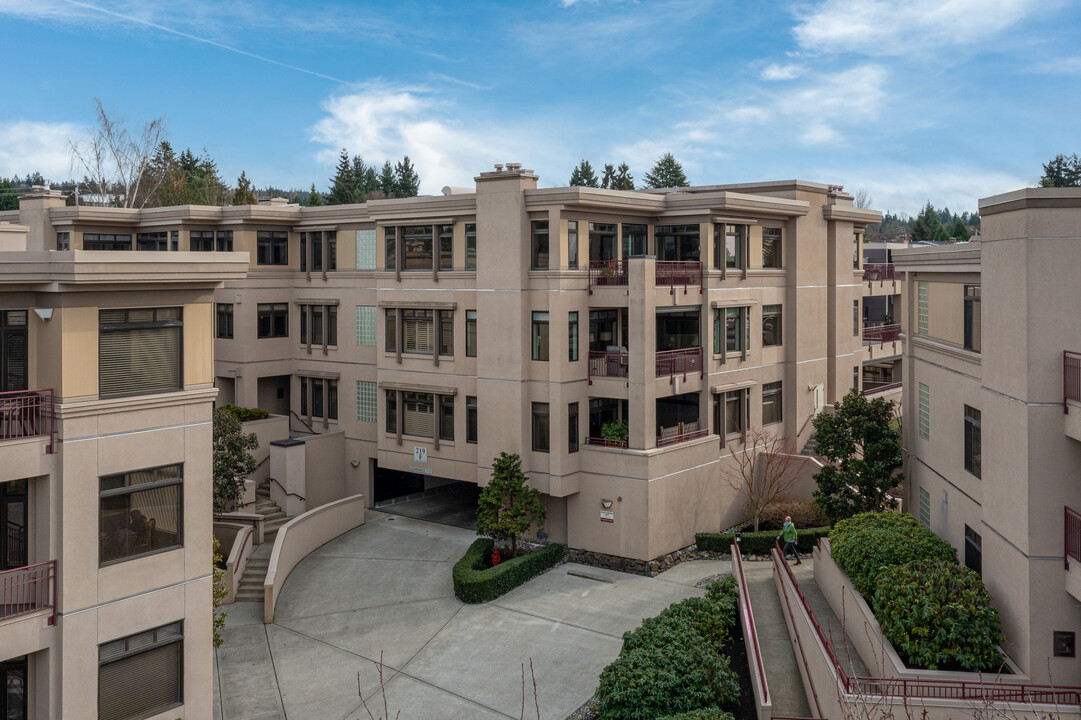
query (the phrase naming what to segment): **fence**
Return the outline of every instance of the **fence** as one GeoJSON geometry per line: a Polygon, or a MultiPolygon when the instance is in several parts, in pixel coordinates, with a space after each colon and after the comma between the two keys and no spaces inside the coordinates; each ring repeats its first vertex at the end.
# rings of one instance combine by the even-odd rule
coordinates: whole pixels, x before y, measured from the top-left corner
{"type": "Polygon", "coordinates": [[[878,281],[895,280],[895,268],[893,263],[865,263],[863,266],[863,279],[869,282],[878,281]]]}
{"type": "Polygon", "coordinates": [[[603,286],[624,286],[628,284],[627,262],[618,260],[589,261],[589,287],[592,294],[592,287],[603,286]]]}
{"type": "Polygon", "coordinates": [[[587,437],[585,443],[586,445],[602,447],[617,448],[624,449],[628,447],[628,440],[602,438],[596,437],[587,437]]]}

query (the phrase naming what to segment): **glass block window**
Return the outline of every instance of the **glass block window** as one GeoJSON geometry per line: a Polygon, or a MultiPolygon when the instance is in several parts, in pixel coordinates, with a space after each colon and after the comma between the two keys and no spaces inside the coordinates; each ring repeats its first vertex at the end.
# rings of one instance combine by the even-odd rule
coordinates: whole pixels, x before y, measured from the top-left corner
{"type": "Polygon", "coordinates": [[[356,344],[359,346],[375,346],[377,329],[376,310],[376,306],[356,306],[356,344]]]}
{"type": "Polygon", "coordinates": [[[927,490],[921,487],[919,490],[919,520],[925,527],[930,528],[930,496],[927,490]]]}
{"type": "Polygon", "coordinates": [[[920,438],[929,439],[929,386],[919,382],[918,387],[918,421],[920,438]]]}
{"type": "Polygon", "coordinates": [[[921,335],[927,335],[928,331],[928,288],[926,282],[919,282],[917,285],[917,333],[921,335]]]}
{"type": "Polygon", "coordinates": [[[377,422],[377,386],[376,382],[361,381],[357,381],[357,420],[363,422],[377,422]]]}
{"type": "Polygon", "coordinates": [[[356,269],[374,270],[376,267],[376,231],[373,229],[356,231],[356,269]]]}

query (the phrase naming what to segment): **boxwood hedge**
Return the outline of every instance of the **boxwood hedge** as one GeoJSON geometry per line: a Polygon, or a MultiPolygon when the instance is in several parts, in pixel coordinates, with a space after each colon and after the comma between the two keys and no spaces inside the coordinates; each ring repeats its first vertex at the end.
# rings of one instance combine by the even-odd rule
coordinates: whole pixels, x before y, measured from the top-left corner
{"type": "Polygon", "coordinates": [[[481,538],[473,542],[461,559],[454,566],[452,574],[455,595],[465,603],[480,603],[489,601],[502,595],[525,582],[561,561],[564,547],[559,544],[550,544],[525,555],[508,560],[493,567],[491,563],[491,553],[495,542],[489,538],[481,538]]]}
{"type": "MultiPolygon", "coordinates": [[[[774,544],[779,533],[776,531],[740,532],[740,539],[741,553],[746,554],[768,555],[774,544]]],[[[696,544],[698,549],[725,553],[729,552],[730,548],[734,541],[735,533],[697,533],[696,538],[696,544]]],[[[797,549],[804,552],[810,551],[819,538],[830,536],[830,527],[802,528],[797,530],[797,549]]]]}
{"type": "Polygon", "coordinates": [[[886,567],[921,560],[956,562],[957,556],[954,548],[917,521],[912,515],[896,512],[862,513],[838,522],[829,534],[831,553],[834,560],[850,579],[855,587],[870,604],[875,592],[877,576],[886,567]]]}

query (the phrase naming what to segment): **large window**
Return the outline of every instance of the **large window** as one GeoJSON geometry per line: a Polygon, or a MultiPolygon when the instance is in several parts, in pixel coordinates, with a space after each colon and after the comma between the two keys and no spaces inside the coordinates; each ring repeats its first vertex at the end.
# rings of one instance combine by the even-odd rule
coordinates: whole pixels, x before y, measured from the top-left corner
{"type": "Polygon", "coordinates": [[[579,446],[579,404],[577,402],[568,404],[568,453],[574,453],[578,452],[579,446]]]}
{"type": "Polygon", "coordinates": [[[654,230],[657,261],[701,261],[701,233],[699,225],[657,225],[654,230]]]}
{"type": "Polygon", "coordinates": [[[99,645],[98,709],[97,716],[100,720],[131,720],[158,714],[183,703],[183,623],[179,621],[99,645]]]}
{"type": "Polygon", "coordinates": [[[474,444],[478,442],[478,429],[477,398],[474,396],[466,396],[466,442],[474,444]]]}
{"type": "Polygon", "coordinates": [[[284,231],[257,231],[257,265],[288,265],[288,233],[284,231]]]}
{"type": "Polygon", "coordinates": [[[397,314],[401,312],[403,339],[402,352],[432,355],[437,339],[435,321],[439,320],[438,337],[440,355],[453,355],[453,311],[434,311],[430,309],[406,309],[387,309],[386,314],[386,351],[391,352],[397,351],[397,314]]]}
{"type": "Polygon", "coordinates": [[[403,258],[403,270],[407,271],[428,270],[433,270],[433,225],[407,226],[398,228],[401,235],[403,258]]]}
{"type": "Polygon", "coordinates": [[[216,338],[221,339],[232,339],[234,335],[234,305],[220,303],[216,305],[216,338]]]}
{"type": "Polygon", "coordinates": [[[288,303],[273,303],[271,304],[257,304],[257,338],[279,338],[288,336],[288,303]]]}
{"type": "Polygon", "coordinates": [[[634,256],[646,255],[648,246],[648,226],[643,224],[622,223],[623,255],[624,259],[634,256]]]}
{"type": "Polygon", "coordinates": [[[768,228],[763,228],[763,253],[762,266],[765,268],[781,268],[783,264],[782,245],[782,230],[779,228],[768,228]]]}
{"type": "Polygon", "coordinates": [[[747,347],[748,308],[744,307],[718,308],[714,310],[714,354],[746,351],[747,347]]]}
{"type": "Polygon", "coordinates": [[[476,310],[467,310],[465,323],[466,343],[465,353],[467,357],[477,357],[477,317],[476,310]]]}
{"type": "Polygon", "coordinates": [[[190,239],[189,246],[191,251],[204,252],[210,252],[214,250],[214,231],[193,231],[190,232],[190,239]]]}
{"type": "Polygon", "coordinates": [[[182,388],[182,308],[132,308],[134,309],[99,310],[99,394],[101,398],[176,390],[182,388]]]}
{"type": "Polygon", "coordinates": [[[532,448],[534,451],[547,453],[550,449],[550,428],[549,407],[549,403],[532,403],[532,448]]]}
{"type": "Polygon", "coordinates": [[[964,468],[977,477],[981,477],[981,462],[982,452],[981,429],[981,412],[977,409],[964,405],[964,468]]]}
{"type": "MultiPolygon", "coordinates": [[[[417,392],[402,392],[403,414],[403,434],[419,437],[434,438],[436,430],[436,398],[440,399],[439,426],[440,439],[453,440],[453,396],[448,395],[438,396],[429,393],[417,392]]],[[[396,391],[388,391],[388,417],[387,428],[388,432],[396,432],[396,402],[393,396],[396,391]]]]}
{"type": "Polygon", "coordinates": [[[531,269],[549,269],[549,224],[547,220],[531,222],[531,269]]]}
{"type": "Polygon", "coordinates": [[[964,348],[976,352],[980,352],[982,347],[981,330],[981,285],[965,285],[964,290],[964,348]]]}
{"type": "Polygon", "coordinates": [[[763,334],[762,343],[763,347],[778,346],[783,345],[782,305],[767,305],[763,306],[763,334]]]}
{"type": "Polygon", "coordinates": [[[547,361],[549,358],[549,313],[545,312],[532,312],[532,359],[536,361],[547,361]]]}
{"type": "Polygon", "coordinates": [[[299,247],[300,251],[300,269],[306,272],[310,266],[311,271],[323,272],[336,270],[336,231],[330,231],[324,232],[316,231],[312,232],[300,233],[299,247]]]}
{"type": "Polygon", "coordinates": [[[300,415],[307,417],[315,417],[327,420],[338,420],[338,380],[303,376],[300,379],[301,408],[300,415]]]}
{"type": "Polygon", "coordinates": [[[579,241],[578,234],[578,221],[568,221],[568,237],[567,254],[568,268],[574,269],[578,268],[578,245],[579,241]]]}
{"type": "Polygon", "coordinates": [[[730,224],[719,224],[714,226],[715,252],[715,264],[717,268],[738,269],[743,268],[743,241],[746,235],[747,226],[730,224]]]}
{"type": "Polygon", "coordinates": [[[568,312],[568,360],[573,362],[579,360],[579,329],[578,312],[568,312]]]}
{"type": "Polygon", "coordinates": [[[105,564],[148,553],[182,546],[183,465],[178,464],[100,477],[100,509],[99,564],[105,564]]]}
{"type": "Polygon", "coordinates": [[[234,248],[233,230],[218,230],[217,235],[216,248],[218,252],[233,252],[234,248]]]}
{"type": "Polygon", "coordinates": [[[149,232],[137,233],[136,238],[136,249],[140,251],[169,251],[169,233],[166,231],[157,231],[155,232],[149,232]]]}
{"type": "Polygon", "coordinates": [[[766,425],[783,421],[782,384],[781,380],[776,382],[767,383],[762,386],[762,424],[766,425]]]}
{"type": "Polygon", "coordinates": [[[309,344],[309,317],[310,319],[310,344],[319,345],[337,346],[337,305],[300,305],[300,344],[309,344]]]}
{"type": "Polygon", "coordinates": [[[588,226],[589,232],[589,261],[598,261],[616,260],[618,251],[617,243],[618,227],[615,223],[600,223],[590,222],[588,226]]]}
{"type": "Polygon", "coordinates": [[[465,225],[465,269],[470,270],[475,270],[477,266],[477,232],[475,223],[469,223],[465,225]]]}
{"type": "Polygon", "coordinates": [[[131,238],[131,234],[99,234],[83,233],[83,250],[90,250],[117,251],[128,251],[132,249],[131,238]]]}

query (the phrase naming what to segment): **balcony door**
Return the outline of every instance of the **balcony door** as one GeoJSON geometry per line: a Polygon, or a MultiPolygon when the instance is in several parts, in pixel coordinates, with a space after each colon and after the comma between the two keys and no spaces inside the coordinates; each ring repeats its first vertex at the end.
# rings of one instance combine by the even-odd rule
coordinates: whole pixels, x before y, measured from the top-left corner
{"type": "Polygon", "coordinates": [[[26,479],[10,482],[0,483],[0,525],[3,529],[0,539],[0,571],[23,567],[28,564],[28,545],[27,541],[28,509],[27,484],[26,479]]]}
{"type": "Polygon", "coordinates": [[[0,311],[0,392],[28,390],[28,359],[27,310],[22,310],[0,311]]]}

